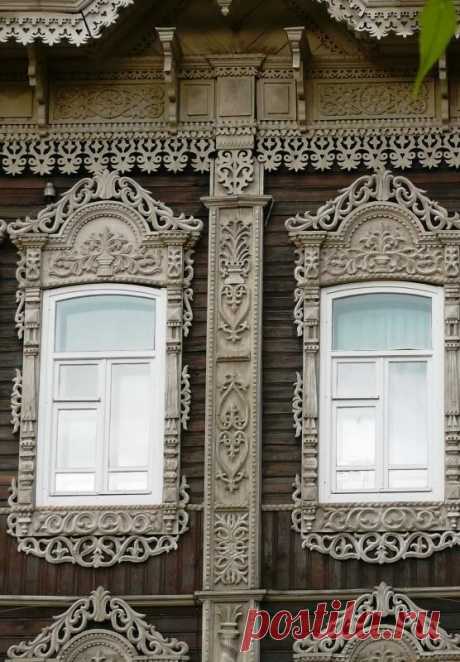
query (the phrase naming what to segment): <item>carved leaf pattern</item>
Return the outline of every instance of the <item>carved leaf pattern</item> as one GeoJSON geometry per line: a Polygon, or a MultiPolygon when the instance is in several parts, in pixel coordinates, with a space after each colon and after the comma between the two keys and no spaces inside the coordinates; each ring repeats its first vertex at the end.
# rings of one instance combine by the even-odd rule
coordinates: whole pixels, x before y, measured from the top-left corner
{"type": "Polygon", "coordinates": [[[219,311],[220,317],[219,328],[224,334],[228,341],[235,343],[240,342],[244,333],[249,330],[248,318],[250,307],[251,299],[247,281],[251,265],[250,259],[251,229],[239,218],[233,218],[222,225],[222,231],[219,266],[222,283],[219,295],[219,311]]]}
{"type": "Polygon", "coordinates": [[[218,183],[231,195],[237,195],[243,193],[248,186],[254,179],[254,163],[252,151],[248,150],[236,150],[220,151],[216,163],[216,175],[218,183]]]}
{"type": "Polygon", "coordinates": [[[217,474],[217,479],[223,482],[227,491],[233,493],[238,489],[240,482],[247,478],[246,463],[249,450],[248,435],[248,429],[250,418],[249,403],[247,397],[248,386],[240,381],[239,377],[235,375],[227,375],[224,382],[219,389],[220,393],[218,423],[217,459],[219,467],[217,474]]]}
{"type": "Polygon", "coordinates": [[[13,381],[13,388],[11,398],[11,421],[13,432],[13,434],[17,434],[20,428],[21,417],[22,399],[22,373],[20,369],[16,369],[15,374],[13,381]]]}
{"type": "Polygon", "coordinates": [[[140,275],[151,275],[161,270],[161,252],[157,249],[148,249],[144,247],[137,247],[122,234],[112,232],[108,226],[102,232],[92,234],[80,247],[78,251],[60,253],[55,257],[50,266],[50,275],[59,278],[91,274],[101,276],[110,276],[119,274],[140,275]]]}
{"type": "Polygon", "coordinates": [[[228,586],[234,586],[248,583],[248,578],[249,513],[216,513],[215,520],[215,584],[222,584],[228,586]]]}

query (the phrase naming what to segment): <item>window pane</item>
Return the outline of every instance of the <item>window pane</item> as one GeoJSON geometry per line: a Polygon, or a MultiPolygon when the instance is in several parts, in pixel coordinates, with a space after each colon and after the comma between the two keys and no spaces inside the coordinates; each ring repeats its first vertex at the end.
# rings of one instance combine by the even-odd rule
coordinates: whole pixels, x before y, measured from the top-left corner
{"type": "Polygon", "coordinates": [[[146,491],[148,488],[148,474],[145,472],[133,472],[129,473],[114,473],[109,476],[109,491],[146,491]]]}
{"type": "Polygon", "coordinates": [[[388,396],[388,427],[389,461],[390,465],[428,465],[428,420],[427,363],[422,361],[412,362],[396,362],[391,361],[388,365],[389,373],[388,396]]]}
{"type": "Polygon", "coordinates": [[[390,489],[417,489],[428,488],[428,470],[391,470],[389,473],[389,485],[390,489]]]}
{"type": "Polygon", "coordinates": [[[155,315],[155,301],[151,299],[126,295],[94,295],[75,298],[58,302],[56,308],[56,330],[55,351],[60,352],[148,351],[154,349],[155,315]]]}
{"type": "Polygon", "coordinates": [[[349,491],[375,489],[375,471],[349,471],[347,472],[337,472],[337,490],[346,492],[349,491]]]}
{"type": "Polygon", "coordinates": [[[367,362],[355,363],[342,361],[336,363],[336,377],[337,381],[336,388],[336,396],[342,398],[350,398],[371,397],[376,395],[376,363],[367,362]]]}
{"type": "Polygon", "coordinates": [[[55,489],[58,492],[76,493],[95,492],[95,474],[62,473],[60,474],[56,474],[55,489]]]}
{"type": "Polygon", "coordinates": [[[431,318],[431,298],[416,295],[384,293],[349,296],[337,299],[333,303],[333,350],[348,351],[415,349],[426,349],[432,347],[431,318]]]}
{"type": "Polygon", "coordinates": [[[112,373],[110,431],[110,468],[143,467],[149,464],[149,449],[150,421],[153,404],[152,400],[151,369],[149,364],[112,364],[112,373]]]}
{"type": "Polygon", "coordinates": [[[61,469],[73,469],[94,467],[96,455],[97,413],[95,410],[59,410],[57,417],[57,467],[61,469]]]}
{"type": "Polygon", "coordinates": [[[336,409],[337,429],[337,465],[340,467],[363,466],[375,465],[375,409],[370,407],[340,407],[336,409]]]}
{"type": "Polygon", "coordinates": [[[93,364],[91,365],[63,365],[59,366],[59,378],[58,397],[63,399],[76,400],[95,400],[98,396],[98,366],[93,364]]]}

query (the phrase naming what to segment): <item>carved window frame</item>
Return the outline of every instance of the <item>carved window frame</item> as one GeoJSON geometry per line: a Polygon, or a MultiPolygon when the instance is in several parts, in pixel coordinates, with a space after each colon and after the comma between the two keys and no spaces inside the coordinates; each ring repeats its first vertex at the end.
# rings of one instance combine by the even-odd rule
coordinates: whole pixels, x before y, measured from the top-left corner
{"type": "Polygon", "coordinates": [[[83,597],[74,602],[66,611],[55,617],[53,623],[42,630],[33,640],[13,645],[8,649],[6,662],[44,662],[49,659],[58,662],[78,662],[89,659],[115,659],[127,662],[187,662],[189,658],[189,648],[186,643],[175,639],[167,639],[153,626],[146,622],[143,615],[134,610],[127,602],[120,597],[114,596],[102,587],[98,587],[87,597],[83,597]]]}
{"type": "MultiPolygon", "coordinates": [[[[460,662],[460,635],[451,633],[438,626],[438,639],[429,638],[421,639],[417,634],[417,620],[405,619],[402,629],[400,614],[413,612],[418,615],[425,613],[429,623],[432,614],[422,609],[407,595],[394,589],[383,582],[373,590],[360,595],[355,602],[352,615],[345,609],[338,612],[336,632],[355,633],[359,622],[363,623],[364,613],[369,615],[365,623],[370,623],[372,613],[381,614],[381,632],[391,634],[378,639],[363,640],[356,636],[339,636],[333,640],[329,638],[320,639],[311,635],[293,644],[293,661],[298,662],[342,662],[346,661],[355,662],[420,662],[432,660],[455,662],[460,662]],[[394,636],[397,629],[399,629],[398,637],[394,636]]],[[[427,631],[426,621],[423,629],[427,631]]]]}
{"type": "Polygon", "coordinates": [[[293,401],[294,424],[297,436],[302,438],[302,469],[294,484],[293,528],[301,535],[303,548],[328,554],[339,560],[358,559],[371,563],[392,563],[405,558],[427,558],[435,552],[460,544],[458,528],[460,513],[460,364],[459,360],[460,282],[460,216],[448,212],[405,178],[388,172],[379,172],[361,177],[313,214],[309,212],[289,219],[285,225],[296,248],[296,281],[294,318],[299,336],[303,338],[303,375],[297,375],[293,401]],[[444,291],[445,411],[444,442],[445,456],[445,484],[444,501],[372,503],[321,503],[319,499],[318,472],[318,384],[320,341],[320,289],[338,285],[376,281],[416,282],[442,287],[444,291]]]}
{"type": "Polygon", "coordinates": [[[190,409],[190,390],[188,370],[182,363],[183,337],[188,335],[193,319],[192,307],[193,249],[204,225],[201,220],[174,215],[171,209],[153,199],[150,194],[133,180],[113,172],[104,172],[92,178],[83,178],[55,203],[42,210],[35,219],[28,219],[11,224],[7,230],[19,253],[16,326],[23,343],[23,371],[15,379],[12,401],[13,423],[19,432],[20,440],[18,479],[13,484],[9,502],[8,533],[17,538],[18,550],[43,558],[52,563],[72,562],[85,567],[108,567],[120,562],[141,562],[153,556],[176,549],[179,537],[188,529],[186,481],[180,474],[180,450],[181,428],[186,428],[190,409]],[[104,283],[126,283],[167,290],[166,366],[163,503],[152,506],[37,507],[35,503],[37,418],[38,413],[41,307],[43,291],[60,287],[104,283]]]}

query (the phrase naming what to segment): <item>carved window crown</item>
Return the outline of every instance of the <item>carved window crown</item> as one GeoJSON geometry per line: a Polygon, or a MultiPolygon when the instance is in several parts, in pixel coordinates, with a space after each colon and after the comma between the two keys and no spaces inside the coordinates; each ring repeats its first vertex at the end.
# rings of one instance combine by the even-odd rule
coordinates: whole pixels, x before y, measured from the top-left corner
{"type": "MultiPolygon", "coordinates": [[[[295,483],[293,525],[302,536],[303,546],[342,559],[360,559],[373,563],[392,563],[402,558],[430,556],[433,552],[460,544],[458,529],[458,505],[460,501],[460,477],[456,458],[460,451],[459,339],[460,297],[459,275],[460,221],[458,214],[450,214],[404,177],[381,171],[359,178],[313,214],[309,212],[288,220],[286,226],[296,249],[295,322],[299,335],[303,337],[303,376],[297,380],[293,403],[297,433],[302,437],[302,475],[295,483]],[[318,372],[320,348],[323,340],[320,330],[320,296],[323,288],[359,287],[364,283],[376,280],[394,288],[397,283],[422,283],[429,287],[443,288],[444,304],[444,337],[445,371],[444,433],[438,432],[436,442],[443,451],[438,460],[444,468],[444,500],[439,499],[439,492],[429,500],[416,503],[400,497],[388,503],[321,503],[319,487],[319,463],[324,459],[320,453],[318,434],[323,421],[318,421],[318,372]]],[[[434,357],[433,362],[439,367],[442,359],[434,357]]]]}
{"type": "Polygon", "coordinates": [[[56,617],[52,625],[45,628],[34,640],[11,646],[7,653],[8,659],[13,662],[33,660],[37,662],[48,660],[56,660],[60,662],[100,662],[111,659],[115,662],[185,662],[189,660],[187,644],[176,639],[167,639],[152,626],[146,622],[143,615],[137,612],[122,599],[111,595],[106,589],[99,587],[87,597],[77,600],[67,611],[56,617]]]}
{"type": "Polygon", "coordinates": [[[19,251],[16,326],[24,344],[22,377],[15,384],[14,396],[16,401],[13,417],[19,425],[20,447],[18,480],[10,500],[9,533],[17,538],[19,550],[42,557],[53,563],[70,562],[86,566],[109,566],[121,560],[139,562],[151,556],[176,548],[179,535],[187,529],[185,481],[180,479],[180,445],[181,427],[187,424],[189,408],[188,375],[186,366],[182,366],[182,343],[192,324],[193,247],[202,230],[202,221],[173,214],[172,210],[156,200],[133,180],[113,172],[105,172],[100,175],[81,180],[58,201],[41,211],[36,218],[13,223],[8,231],[19,251]],[[42,351],[42,302],[44,291],[51,290],[84,292],[88,287],[117,286],[119,290],[158,292],[164,298],[165,320],[165,380],[162,397],[164,401],[163,488],[161,504],[149,506],[133,499],[131,505],[119,506],[49,507],[37,504],[37,432],[41,422],[38,416],[38,364],[42,351]]]}

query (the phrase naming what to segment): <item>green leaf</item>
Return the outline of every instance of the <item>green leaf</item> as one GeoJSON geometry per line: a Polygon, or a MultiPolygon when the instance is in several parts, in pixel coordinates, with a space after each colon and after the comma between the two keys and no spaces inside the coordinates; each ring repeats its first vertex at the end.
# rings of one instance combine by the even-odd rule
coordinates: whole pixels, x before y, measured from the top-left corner
{"type": "Polygon", "coordinates": [[[427,0],[420,17],[420,36],[419,40],[420,48],[420,59],[419,68],[414,86],[414,91],[417,95],[425,77],[432,67],[443,54],[456,31],[457,27],[457,20],[455,8],[453,0],[427,0]]]}

